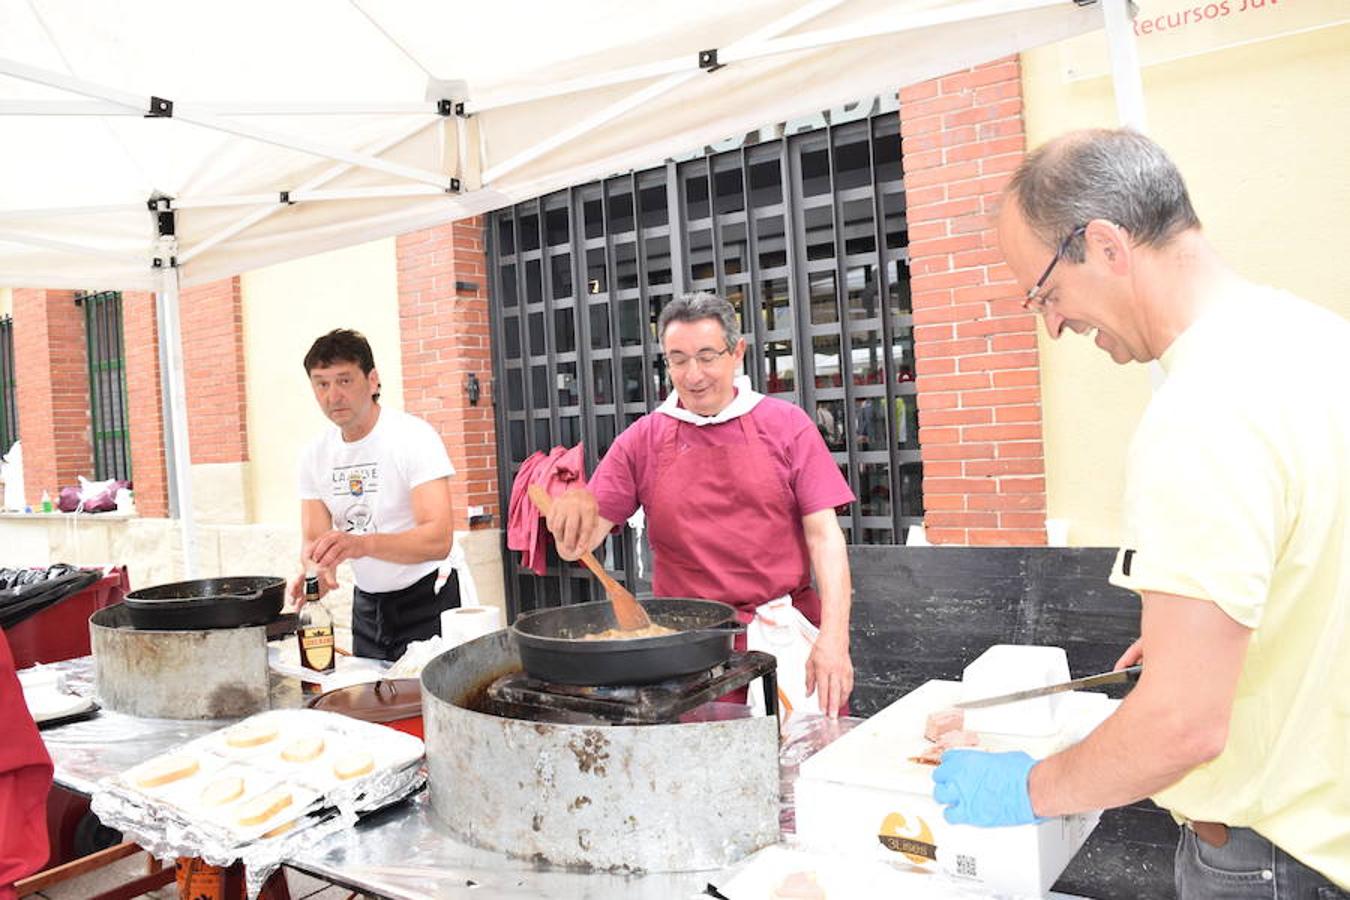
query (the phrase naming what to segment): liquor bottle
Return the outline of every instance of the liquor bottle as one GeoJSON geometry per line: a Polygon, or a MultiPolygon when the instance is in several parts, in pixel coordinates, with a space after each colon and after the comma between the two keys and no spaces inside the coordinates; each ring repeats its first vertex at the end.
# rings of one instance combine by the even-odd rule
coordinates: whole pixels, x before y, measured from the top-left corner
{"type": "MultiPolygon", "coordinates": [[[[299,644],[300,663],[303,668],[320,673],[332,673],[335,669],[335,642],[332,616],[319,599],[319,581],[316,573],[306,572],[304,590],[305,602],[299,612],[297,632],[299,644]]],[[[308,693],[316,693],[322,690],[322,685],[316,682],[302,681],[302,689],[308,693]]]]}

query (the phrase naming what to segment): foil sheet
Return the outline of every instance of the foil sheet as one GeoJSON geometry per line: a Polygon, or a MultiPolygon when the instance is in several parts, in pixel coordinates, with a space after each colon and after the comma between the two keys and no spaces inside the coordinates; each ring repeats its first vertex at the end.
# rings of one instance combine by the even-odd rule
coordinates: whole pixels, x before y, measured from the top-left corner
{"type": "MultiPolygon", "coordinates": [[[[61,786],[85,795],[93,794],[102,779],[137,765],[152,757],[226,726],[235,720],[184,720],[138,717],[102,709],[92,718],[44,731],[42,735],[55,764],[55,780],[61,786]]],[[[93,657],[83,657],[50,664],[46,667],[62,673],[67,690],[80,696],[96,698],[93,657]]],[[[304,704],[298,681],[274,676],[271,687],[272,709],[297,708],[304,704]]]]}
{"type": "MultiPolygon", "coordinates": [[[[171,861],[178,856],[198,857],[213,865],[226,866],[239,859],[245,866],[246,890],[254,898],[270,875],[288,859],[340,831],[351,829],[361,815],[394,804],[421,789],[427,780],[420,753],[417,758],[398,767],[380,769],[367,777],[314,794],[317,799],[290,816],[278,814],[277,826],[293,820],[296,825],[273,838],[253,837],[156,798],[134,786],[119,772],[103,777],[92,791],[91,808],[105,825],[119,830],[160,860],[171,861]]],[[[354,746],[370,746],[396,734],[378,726],[311,709],[263,713],[254,718],[347,737],[354,746]]],[[[221,745],[222,736],[212,733],[166,748],[164,753],[185,753],[204,758],[221,745]]],[[[406,735],[398,735],[399,743],[413,742],[420,750],[421,742],[406,735]]],[[[294,784],[300,790],[304,783],[302,775],[294,784]]]]}

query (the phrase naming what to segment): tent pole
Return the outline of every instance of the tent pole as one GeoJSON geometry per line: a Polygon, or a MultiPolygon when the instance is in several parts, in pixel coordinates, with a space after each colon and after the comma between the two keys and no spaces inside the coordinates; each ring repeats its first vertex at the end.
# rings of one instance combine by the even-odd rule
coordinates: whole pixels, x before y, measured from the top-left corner
{"type": "MultiPolygon", "coordinates": [[[[755,34],[718,48],[718,62],[722,64],[760,59],[789,53],[819,49],[865,38],[884,37],[974,19],[994,17],[1063,5],[1069,0],[973,0],[961,4],[899,15],[889,14],[870,18],[857,25],[824,28],[785,36],[780,35],[838,5],[836,0],[824,4],[812,3],[755,34]]],[[[470,114],[625,83],[689,72],[702,72],[695,55],[674,57],[523,89],[509,88],[465,99],[465,111],[470,114]]]]}
{"type": "Polygon", "coordinates": [[[175,266],[166,266],[162,271],[157,307],[166,413],[164,420],[166,440],[166,458],[169,463],[173,505],[170,512],[179,519],[182,541],[185,578],[194,579],[198,574],[195,518],[192,500],[191,472],[180,315],[179,269],[175,266]]]}
{"type": "Polygon", "coordinates": [[[0,240],[74,253],[80,253],[120,261],[126,263],[143,262],[142,258],[126,253],[120,253],[102,248],[56,240],[4,230],[0,230],[0,240]]]}
{"type": "MultiPolygon", "coordinates": [[[[174,103],[168,99],[137,95],[78,78],[28,65],[6,58],[0,58],[0,74],[115,103],[143,114],[171,118],[242,137],[402,177],[415,181],[448,188],[449,178],[441,173],[389,161],[300,136],[277,132],[211,114],[205,105],[195,107],[190,103],[174,103]]],[[[434,111],[428,110],[428,115],[435,115],[434,111]]],[[[434,121],[442,121],[438,115],[434,121]]]]}
{"type": "MultiPolygon", "coordinates": [[[[675,73],[628,96],[496,165],[482,170],[481,181],[485,185],[506,174],[630,111],[655,98],[667,93],[702,73],[703,69],[692,67],[675,73]]],[[[751,45],[767,40],[821,15],[840,4],[844,0],[815,0],[787,15],[779,18],[729,45],[728,50],[751,45]]]]}
{"type": "MultiPolygon", "coordinates": [[[[214,233],[181,253],[179,257],[180,264],[186,264],[190,259],[262,221],[284,208],[281,204],[275,204],[252,212],[228,226],[214,233]]],[[[363,149],[364,153],[376,156],[409,139],[435,124],[438,120],[422,122],[363,149]]],[[[296,191],[311,190],[319,188],[351,169],[351,165],[344,163],[333,166],[298,186],[296,191]]]]}
{"type": "Polygon", "coordinates": [[[1146,114],[1137,48],[1128,7],[1128,0],[1101,0],[1103,17],[1107,39],[1119,123],[1142,133],[1147,131],[1146,114]]]}
{"type": "MultiPolygon", "coordinates": [[[[191,103],[193,109],[216,116],[267,116],[396,115],[439,115],[437,103],[432,101],[346,102],[254,102],[252,101],[191,103]]],[[[116,116],[143,117],[145,112],[114,101],[38,100],[0,99],[0,115],[49,116],[116,116]]]]}

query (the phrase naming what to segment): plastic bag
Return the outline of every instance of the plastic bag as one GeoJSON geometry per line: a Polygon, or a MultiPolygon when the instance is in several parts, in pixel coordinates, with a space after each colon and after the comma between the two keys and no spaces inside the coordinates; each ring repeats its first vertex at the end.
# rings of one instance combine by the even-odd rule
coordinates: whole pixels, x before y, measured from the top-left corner
{"type": "Polygon", "coordinates": [[[60,489],[55,507],[62,512],[75,512],[80,508],[81,502],[79,489],[73,486],[67,486],[60,489]]]}
{"type": "MultiPolygon", "coordinates": [[[[770,653],[778,659],[777,682],[779,694],[780,718],[784,723],[795,716],[821,713],[817,694],[806,695],[806,664],[820,631],[792,605],[790,597],[784,596],[760,605],[747,628],[747,649],[770,653]]],[[[764,711],[763,691],[753,690],[748,693],[751,705],[758,715],[764,711]]]]}
{"type": "Polygon", "coordinates": [[[61,488],[56,506],[62,512],[80,512],[93,513],[111,511],[117,509],[116,496],[119,490],[129,487],[130,483],[124,480],[111,479],[103,481],[91,481],[82,476],[78,476],[79,487],[69,486],[61,488]]]}

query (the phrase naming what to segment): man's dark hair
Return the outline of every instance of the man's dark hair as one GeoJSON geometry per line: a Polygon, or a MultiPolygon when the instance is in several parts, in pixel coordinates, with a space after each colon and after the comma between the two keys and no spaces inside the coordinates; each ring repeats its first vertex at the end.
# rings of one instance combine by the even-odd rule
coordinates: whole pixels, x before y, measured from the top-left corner
{"type": "MultiPolygon", "coordinates": [[[[1031,230],[1049,247],[1055,247],[1076,229],[1095,219],[1104,219],[1121,227],[1140,245],[1162,247],[1183,231],[1201,226],[1178,168],[1156,142],[1130,129],[1091,129],[1067,135],[1030,153],[1012,176],[1007,192],[1013,198],[1031,230]]],[[[1069,243],[1064,255],[1072,262],[1084,261],[1084,240],[1081,235],[1069,243]]]]}
{"type": "MultiPolygon", "coordinates": [[[[367,377],[375,366],[372,350],[366,338],[359,332],[349,329],[335,329],[316,339],[304,358],[304,366],[307,376],[317,367],[325,367],[344,362],[356,364],[367,377]]],[[[377,403],[380,396],[378,392],[372,396],[377,403]]]]}

